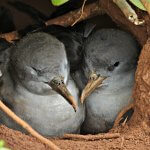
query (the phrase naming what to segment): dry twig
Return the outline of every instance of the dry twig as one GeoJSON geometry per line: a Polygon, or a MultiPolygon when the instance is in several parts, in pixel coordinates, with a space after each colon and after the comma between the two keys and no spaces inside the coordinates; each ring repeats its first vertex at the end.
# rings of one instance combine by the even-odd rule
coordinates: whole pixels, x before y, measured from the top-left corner
{"type": "Polygon", "coordinates": [[[43,143],[47,145],[53,150],[59,150],[61,149],[54,144],[54,143],[47,139],[42,136],[34,130],[31,126],[21,119],[13,112],[6,106],[5,106],[1,100],[0,101],[0,109],[1,109],[10,117],[16,122],[29,132],[30,134],[38,139],[43,143]]]}
{"type": "MultiPolygon", "coordinates": [[[[107,13],[112,19],[112,20],[124,29],[127,30],[133,34],[137,39],[141,45],[145,44],[146,41],[148,37],[146,26],[136,26],[132,23],[126,19],[118,7],[117,8],[114,2],[113,4],[113,0],[97,0],[97,1],[91,4],[87,5],[85,5],[84,10],[82,17],[80,21],[85,20],[85,19],[90,18],[99,14],[107,13]],[[141,37],[142,34],[142,39],[141,37]]],[[[55,24],[65,26],[69,26],[74,23],[74,21],[78,19],[80,15],[80,9],[73,11],[66,14],[53,19],[47,21],[46,24],[47,25],[55,24]]],[[[14,40],[15,37],[11,39],[12,40],[14,40]]]]}
{"type": "Polygon", "coordinates": [[[0,34],[0,38],[3,38],[7,40],[7,41],[11,43],[13,40],[16,40],[20,38],[19,35],[17,31],[13,31],[13,32],[6,33],[4,34],[0,34]]]}
{"type": "MultiPolygon", "coordinates": [[[[121,121],[122,117],[126,112],[132,108],[134,108],[134,103],[132,103],[130,104],[122,110],[121,110],[116,119],[114,123],[114,126],[112,127],[114,127],[118,126],[120,121],[121,121]]],[[[126,117],[125,121],[127,119],[126,117]]]]}
{"type": "Polygon", "coordinates": [[[127,0],[113,0],[113,1],[121,10],[125,16],[128,20],[136,25],[140,25],[144,23],[144,20],[139,20],[137,14],[136,13],[126,1],[127,0]]]}
{"type": "MultiPolygon", "coordinates": [[[[78,18],[80,18],[80,21],[84,20],[99,14],[103,14],[105,12],[100,8],[99,3],[99,1],[96,1],[96,2],[85,6],[85,8],[83,4],[82,8],[78,9],[74,11],[72,11],[68,13],[53,19],[51,19],[45,22],[46,25],[51,25],[53,24],[65,26],[69,26],[72,25],[77,19],[79,22],[78,18]],[[84,7],[84,12],[83,10],[84,7]],[[82,16],[81,14],[82,11],[82,16]]],[[[86,2],[85,0],[84,2],[86,2]]]]}
{"type": "Polygon", "coordinates": [[[82,6],[81,10],[81,14],[80,17],[70,26],[74,26],[77,22],[79,22],[82,17],[82,16],[84,12],[84,7],[87,0],[84,0],[82,6]]]}
{"type": "Polygon", "coordinates": [[[127,121],[128,117],[127,116],[121,125],[124,127],[127,121]]]}
{"type": "Polygon", "coordinates": [[[121,137],[121,143],[120,148],[122,149],[124,142],[125,138],[123,137],[121,137]]]}
{"type": "MultiPolygon", "coordinates": [[[[103,14],[105,12],[100,8],[99,3],[99,1],[97,1],[94,3],[84,6],[86,1],[87,0],[84,0],[84,2],[82,8],[78,9],[74,11],[72,11],[68,13],[53,19],[51,19],[45,22],[45,24],[46,26],[54,24],[57,25],[65,26],[69,26],[76,22],[80,21],[90,18],[99,14],[103,14]],[[84,12],[83,10],[84,8],[84,12]]],[[[16,31],[14,31],[9,33],[3,34],[0,35],[1,38],[5,38],[9,42],[20,38],[18,32],[16,31]]]]}
{"type": "Polygon", "coordinates": [[[83,140],[92,141],[102,139],[106,139],[119,138],[120,136],[120,134],[118,133],[107,133],[103,134],[91,135],[86,135],[72,134],[66,134],[62,137],[66,139],[79,140],[83,140]]]}

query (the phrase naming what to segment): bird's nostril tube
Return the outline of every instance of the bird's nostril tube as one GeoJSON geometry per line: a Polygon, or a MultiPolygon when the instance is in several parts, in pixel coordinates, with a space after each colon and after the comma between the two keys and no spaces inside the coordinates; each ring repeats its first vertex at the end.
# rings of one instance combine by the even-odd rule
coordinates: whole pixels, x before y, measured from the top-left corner
{"type": "Polygon", "coordinates": [[[90,74],[89,80],[96,80],[98,77],[99,76],[95,73],[91,73],[91,76],[90,74]]]}
{"type": "Polygon", "coordinates": [[[59,80],[55,82],[57,83],[56,84],[59,86],[65,83],[64,82],[63,80],[59,80]]]}
{"type": "Polygon", "coordinates": [[[65,81],[61,80],[61,84],[64,84],[64,82],[65,81]]]}

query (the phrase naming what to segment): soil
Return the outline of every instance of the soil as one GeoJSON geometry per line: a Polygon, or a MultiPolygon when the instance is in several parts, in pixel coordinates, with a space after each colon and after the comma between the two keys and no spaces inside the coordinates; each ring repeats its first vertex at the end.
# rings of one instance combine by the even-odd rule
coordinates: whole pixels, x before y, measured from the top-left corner
{"type": "MultiPolygon", "coordinates": [[[[123,126],[125,127],[119,127],[109,132],[121,133],[121,135],[119,138],[109,139],[103,139],[87,141],[88,140],[73,140],[60,138],[56,139],[51,139],[54,143],[62,149],[65,150],[127,150],[150,150],[150,139],[149,135],[144,132],[140,126],[135,126],[137,125],[131,127],[128,125],[123,126]]],[[[6,142],[8,147],[12,149],[13,150],[48,150],[49,148],[45,145],[33,137],[23,134],[19,131],[15,131],[4,126],[0,126],[0,138],[4,139],[6,142]]]]}

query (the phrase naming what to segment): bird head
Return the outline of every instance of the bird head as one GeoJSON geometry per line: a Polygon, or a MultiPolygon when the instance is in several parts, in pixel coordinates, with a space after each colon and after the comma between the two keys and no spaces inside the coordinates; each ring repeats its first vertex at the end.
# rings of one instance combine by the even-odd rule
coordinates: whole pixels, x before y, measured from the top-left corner
{"type": "Polygon", "coordinates": [[[36,94],[42,95],[49,94],[52,89],[61,95],[73,106],[74,110],[76,110],[76,104],[74,98],[71,94],[67,88],[67,85],[69,73],[69,68],[67,59],[64,46],[62,43],[52,36],[48,34],[40,32],[38,33],[34,33],[30,34],[22,39],[14,48],[13,46],[12,54],[11,56],[9,69],[15,81],[23,86],[29,91],[36,94]]]}
{"type": "Polygon", "coordinates": [[[135,68],[137,61],[139,50],[138,45],[135,39],[129,34],[123,31],[122,31],[115,29],[103,29],[97,31],[90,36],[85,43],[84,50],[84,58],[83,69],[85,77],[88,81],[87,85],[85,87],[82,92],[81,96],[81,100],[82,104],[83,102],[97,87],[101,86],[102,82],[105,80],[116,77],[118,75],[125,74],[125,73],[130,71],[135,68]]]}

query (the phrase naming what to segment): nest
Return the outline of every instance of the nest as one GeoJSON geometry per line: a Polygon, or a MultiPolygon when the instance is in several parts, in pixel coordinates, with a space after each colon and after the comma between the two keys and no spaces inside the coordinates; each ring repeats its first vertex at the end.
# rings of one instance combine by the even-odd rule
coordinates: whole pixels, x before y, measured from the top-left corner
{"type": "MultiPolygon", "coordinates": [[[[135,77],[135,84],[133,90],[134,103],[120,113],[122,114],[130,108],[134,108],[134,113],[131,119],[128,124],[123,123],[121,127],[114,127],[109,133],[102,135],[103,134],[97,135],[90,135],[82,136],[78,135],[74,136],[75,135],[69,135],[62,138],[56,139],[50,139],[55,143],[63,149],[122,149],[120,148],[132,149],[132,146],[134,146],[134,149],[145,149],[149,146],[150,124],[150,37],[150,19],[148,14],[142,11],[136,10],[137,15],[146,22],[142,25],[137,26],[133,24],[133,23],[126,19],[124,15],[116,5],[110,0],[101,0],[87,6],[86,5],[83,11],[83,8],[69,13],[63,16],[47,21],[45,25],[53,24],[57,24],[67,26],[74,24],[75,22],[83,20],[96,15],[104,12],[121,28],[133,34],[138,41],[142,48],[142,50],[139,59],[135,77]],[[134,141],[139,140],[139,145],[134,141]]],[[[12,149],[30,149],[30,150],[34,149],[38,150],[39,149],[49,149],[48,147],[38,140],[30,136],[25,135],[17,131],[14,131],[3,126],[0,126],[0,137],[4,139],[12,149]]],[[[9,41],[19,38],[19,37],[16,31],[11,33],[7,34],[0,35],[0,36],[5,38],[9,41]]],[[[116,119],[120,120],[120,117],[116,119]]]]}

